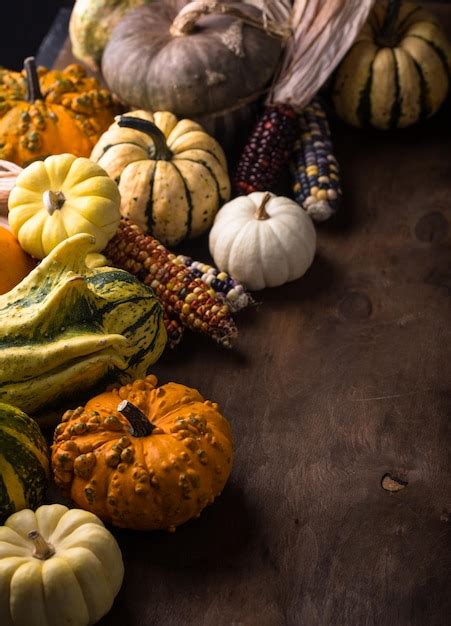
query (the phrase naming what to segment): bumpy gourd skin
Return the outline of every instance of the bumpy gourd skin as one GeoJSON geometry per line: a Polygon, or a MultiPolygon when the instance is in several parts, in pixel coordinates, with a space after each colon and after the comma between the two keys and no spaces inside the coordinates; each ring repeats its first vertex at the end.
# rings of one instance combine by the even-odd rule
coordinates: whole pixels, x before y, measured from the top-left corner
{"type": "Polygon", "coordinates": [[[10,516],[0,530],[0,625],[5,626],[86,626],[97,623],[110,609],[122,583],[124,570],[120,549],[114,538],[97,517],[86,511],[68,508],[59,504],[40,506],[36,511],[25,509],[10,516]]]}
{"type": "Polygon", "coordinates": [[[109,39],[113,29],[127,11],[147,3],[152,0],[77,0],[72,11],[69,27],[69,32],[74,56],[95,70],[99,64],[103,50],[109,39]]]}
{"type": "Polygon", "coordinates": [[[222,490],[230,474],[233,453],[230,426],[219,412],[217,404],[204,400],[197,390],[173,382],[156,388],[157,380],[153,375],[144,379],[95,397],[85,406],[66,413],[55,431],[52,455],[52,463],[55,481],[79,506],[95,513],[102,519],[118,526],[139,529],[173,529],[177,526],[198,515],[222,490]],[[121,400],[127,400],[140,409],[156,428],[148,436],[136,437],[131,434],[129,421],[116,409],[121,400]]]}
{"type": "Polygon", "coordinates": [[[0,159],[12,161],[23,166],[37,159],[53,154],[69,152],[77,156],[89,156],[91,150],[104,130],[112,123],[117,106],[108,90],[101,88],[97,80],[87,76],[85,71],[80,65],[72,64],[61,70],[50,70],[39,68],[39,82],[42,93],[40,98],[32,102],[27,102],[27,85],[24,73],[13,72],[0,68],[0,159]]]}
{"type": "Polygon", "coordinates": [[[88,388],[106,378],[124,381],[145,376],[151,365],[160,357],[166,342],[166,334],[161,307],[152,290],[124,271],[106,267],[90,270],[84,260],[93,247],[93,237],[81,233],[64,241],[14,289],[0,297],[0,400],[17,406],[27,412],[34,412],[43,406],[88,388]]]}

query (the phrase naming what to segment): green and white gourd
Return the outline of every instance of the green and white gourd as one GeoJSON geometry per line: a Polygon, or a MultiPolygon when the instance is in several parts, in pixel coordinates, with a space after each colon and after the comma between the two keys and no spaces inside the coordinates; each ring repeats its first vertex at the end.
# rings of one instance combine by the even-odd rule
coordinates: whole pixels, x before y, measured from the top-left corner
{"type": "Polygon", "coordinates": [[[127,272],[109,267],[89,269],[84,261],[94,244],[94,237],[80,233],[62,242],[13,290],[0,297],[0,401],[11,403],[28,412],[34,412],[44,406],[102,381],[117,380],[124,382],[146,376],[151,366],[163,352],[166,340],[162,309],[152,290],[127,272]]]}
{"type": "Polygon", "coordinates": [[[42,502],[49,475],[49,467],[48,452],[45,440],[36,422],[17,408],[0,402],[0,524],[12,513],[25,508],[35,508],[42,502]]]}
{"type": "Polygon", "coordinates": [[[150,2],[152,0],[76,0],[71,15],[69,26],[69,31],[73,55],[93,69],[99,65],[103,51],[110,38],[112,31],[126,13],[131,10],[150,2]]]}

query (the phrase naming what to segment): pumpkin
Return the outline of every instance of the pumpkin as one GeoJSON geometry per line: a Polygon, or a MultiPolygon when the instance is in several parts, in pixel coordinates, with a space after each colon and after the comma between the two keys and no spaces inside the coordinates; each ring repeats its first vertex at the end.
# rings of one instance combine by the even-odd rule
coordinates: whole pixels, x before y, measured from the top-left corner
{"type": "Polygon", "coordinates": [[[159,357],[164,349],[166,338],[161,307],[152,290],[126,272],[114,268],[104,267],[90,270],[85,263],[86,254],[94,247],[92,236],[80,233],[62,242],[16,287],[0,297],[0,401],[13,403],[24,411],[33,412],[62,398],[70,397],[106,379],[126,381],[146,375],[150,367],[159,357]]]}
{"type": "Polygon", "coordinates": [[[86,511],[71,509],[59,504],[40,506],[35,512],[28,509],[12,514],[0,529],[0,580],[2,584],[0,598],[0,623],[4,626],[60,626],[67,624],[73,626],[87,626],[95,623],[109,611],[122,584],[124,569],[120,550],[114,538],[95,515],[86,511]]]}
{"type": "Polygon", "coordinates": [[[34,58],[26,58],[24,74],[5,71],[0,72],[0,159],[8,160],[22,166],[32,161],[54,154],[70,152],[78,156],[88,156],[99,137],[113,120],[116,107],[108,91],[101,88],[95,78],[87,78],[83,69],[77,65],[70,65],[63,71],[43,70],[38,73],[34,58]]]}
{"type": "Polygon", "coordinates": [[[410,2],[402,3],[398,0],[386,0],[376,4],[366,25],[338,69],[334,84],[333,99],[336,112],[345,122],[358,127],[371,126],[382,129],[406,127],[429,117],[436,112],[445,100],[450,87],[451,45],[436,20],[429,12],[410,2]]]}
{"type": "Polygon", "coordinates": [[[311,218],[295,202],[288,198],[276,196],[270,193],[255,192],[245,196],[239,197],[226,204],[220,211],[210,232],[209,239],[210,252],[217,266],[230,273],[252,290],[257,290],[267,287],[274,287],[296,279],[302,276],[312,263],[316,247],[316,234],[311,218]]]}
{"type": "Polygon", "coordinates": [[[95,236],[94,253],[103,250],[118,228],[120,217],[120,195],[116,184],[103,169],[87,158],[66,154],[51,156],[44,160],[35,162],[26,167],[19,175],[9,197],[9,209],[8,220],[12,230],[25,251],[37,258],[42,259],[59,243],[72,235],[84,232],[95,236]]]}
{"type": "Polygon", "coordinates": [[[233,130],[237,124],[244,123],[276,70],[283,44],[282,34],[270,20],[263,20],[261,11],[255,7],[239,2],[224,3],[206,0],[187,3],[161,0],[136,9],[125,16],[114,29],[102,56],[102,72],[108,86],[122,101],[132,107],[152,111],[168,110],[179,116],[195,119],[210,132],[233,130]]]}
{"type": "MultiPolygon", "coordinates": [[[[0,402],[0,524],[12,513],[28,507],[35,508],[40,504],[43,498],[49,477],[49,464],[47,444],[36,422],[14,406],[0,402]]],[[[4,621],[0,618],[0,623],[4,626],[4,621]]]]}
{"type": "Polygon", "coordinates": [[[118,183],[121,196],[121,213],[136,223],[146,232],[150,232],[162,243],[171,246],[175,245],[185,238],[197,237],[210,227],[219,206],[230,197],[230,185],[224,153],[218,143],[196,123],[186,119],[180,121],[170,112],[147,113],[143,111],[133,111],[119,118],[100,139],[91,155],[91,159],[99,164],[118,183]]]}
{"type": "Polygon", "coordinates": [[[198,391],[177,383],[171,383],[158,387],[154,375],[120,388],[108,391],[93,398],[83,407],[66,412],[55,431],[52,449],[52,466],[56,484],[80,506],[93,512],[102,519],[118,526],[139,529],[172,529],[200,514],[204,507],[220,494],[230,474],[232,459],[232,444],[229,424],[219,411],[217,404],[205,400],[198,391]]]}
{"type": "Polygon", "coordinates": [[[23,251],[14,235],[5,228],[0,226],[0,295],[9,291],[21,281],[35,266],[33,260],[23,251]]]}
{"type": "Polygon", "coordinates": [[[94,70],[98,67],[104,47],[108,41],[113,29],[127,11],[147,3],[151,0],[76,0],[72,10],[69,25],[69,32],[73,55],[94,70]]]}

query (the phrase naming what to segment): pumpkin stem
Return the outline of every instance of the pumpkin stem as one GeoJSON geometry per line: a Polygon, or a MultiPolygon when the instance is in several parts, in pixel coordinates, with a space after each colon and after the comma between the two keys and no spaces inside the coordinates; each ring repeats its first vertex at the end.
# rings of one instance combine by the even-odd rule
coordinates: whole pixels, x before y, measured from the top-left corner
{"type": "Polygon", "coordinates": [[[39,532],[38,530],[28,532],[28,538],[34,542],[35,548],[33,555],[36,558],[42,560],[47,560],[55,554],[55,550],[53,546],[46,541],[39,532]]]}
{"type": "Polygon", "coordinates": [[[396,31],[401,5],[401,0],[389,0],[385,17],[381,32],[381,36],[379,39],[379,43],[384,46],[395,47],[397,43],[396,31]]]}
{"type": "Polygon", "coordinates": [[[27,85],[27,98],[28,102],[32,103],[38,100],[42,100],[43,96],[40,87],[39,78],[38,76],[36,62],[34,57],[27,57],[24,62],[24,67],[26,75],[27,85]]]}
{"type": "Polygon", "coordinates": [[[269,215],[266,210],[266,206],[270,199],[271,199],[271,195],[268,191],[264,196],[260,205],[255,214],[255,218],[258,220],[264,220],[269,219],[269,215]]]}
{"type": "Polygon", "coordinates": [[[146,416],[137,406],[126,400],[124,400],[118,404],[117,409],[130,423],[130,434],[134,437],[140,438],[151,435],[156,426],[148,420],[146,416]]]}
{"type": "Polygon", "coordinates": [[[117,122],[120,127],[130,128],[145,133],[150,136],[154,144],[155,154],[151,156],[155,160],[161,160],[170,161],[173,155],[172,151],[168,148],[165,135],[155,124],[147,120],[129,116],[121,116],[117,122]]]}
{"type": "Polygon", "coordinates": [[[43,195],[43,202],[49,214],[52,215],[57,210],[61,209],[65,201],[65,196],[61,191],[55,192],[50,190],[46,190],[43,195]]]}
{"type": "Polygon", "coordinates": [[[188,35],[195,30],[197,21],[203,16],[212,14],[229,15],[238,19],[247,24],[264,31],[271,36],[284,39],[289,37],[292,34],[289,28],[278,24],[272,20],[261,17],[257,18],[242,8],[213,0],[196,0],[185,5],[174,19],[169,31],[172,37],[179,37],[188,35]]]}

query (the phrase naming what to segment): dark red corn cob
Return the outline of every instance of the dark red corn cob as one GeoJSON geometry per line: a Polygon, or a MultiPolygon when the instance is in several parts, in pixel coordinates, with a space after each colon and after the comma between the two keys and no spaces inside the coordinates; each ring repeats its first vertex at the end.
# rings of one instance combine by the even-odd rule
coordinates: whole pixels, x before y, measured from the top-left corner
{"type": "Polygon", "coordinates": [[[235,186],[237,194],[246,194],[258,191],[274,191],[283,171],[286,166],[291,155],[298,132],[298,116],[291,106],[284,104],[268,105],[258,121],[241,155],[237,168],[235,178],[235,186]]]}

